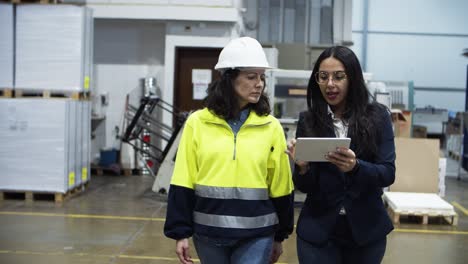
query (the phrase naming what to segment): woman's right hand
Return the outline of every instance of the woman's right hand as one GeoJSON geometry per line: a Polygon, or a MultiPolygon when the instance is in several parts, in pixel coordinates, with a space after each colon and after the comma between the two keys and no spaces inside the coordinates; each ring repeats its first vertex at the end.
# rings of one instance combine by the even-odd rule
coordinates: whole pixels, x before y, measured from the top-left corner
{"type": "Polygon", "coordinates": [[[305,174],[309,168],[308,162],[304,161],[296,160],[295,157],[295,151],[296,139],[289,139],[287,143],[287,148],[286,152],[289,156],[290,158],[294,160],[295,164],[299,167],[299,173],[301,174],[305,174]]]}
{"type": "Polygon", "coordinates": [[[181,263],[186,264],[193,264],[193,262],[191,259],[190,253],[189,250],[189,242],[188,238],[184,238],[186,239],[181,239],[176,241],[176,253],[181,263]]]}

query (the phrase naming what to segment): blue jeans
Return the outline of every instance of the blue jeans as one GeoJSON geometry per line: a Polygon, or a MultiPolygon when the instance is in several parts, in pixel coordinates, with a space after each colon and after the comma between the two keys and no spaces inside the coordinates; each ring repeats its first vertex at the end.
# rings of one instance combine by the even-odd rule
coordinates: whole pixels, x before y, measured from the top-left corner
{"type": "Polygon", "coordinates": [[[318,263],[323,264],[352,264],[356,263],[363,264],[380,264],[385,253],[386,245],[386,237],[380,240],[369,244],[370,245],[351,247],[341,245],[335,241],[331,240],[325,245],[319,246],[312,244],[297,237],[297,251],[299,263],[310,264],[318,263]]]}
{"type": "Polygon", "coordinates": [[[274,235],[264,237],[245,239],[214,238],[195,234],[193,240],[197,253],[202,264],[221,264],[265,264],[269,263],[271,253],[274,239],[274,235]]]}

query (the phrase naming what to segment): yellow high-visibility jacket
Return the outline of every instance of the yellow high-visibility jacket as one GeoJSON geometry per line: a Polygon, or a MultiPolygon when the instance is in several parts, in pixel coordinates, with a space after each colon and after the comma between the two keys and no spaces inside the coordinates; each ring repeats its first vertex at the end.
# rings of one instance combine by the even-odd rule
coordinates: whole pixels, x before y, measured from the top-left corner
{"type": "Polygon", "coordinates": [[[272,116],[259,116],[252,110],[236,136],[226,121],[205,108],[191,114],[186,122],[178,150],[168,198],[168,205],[166,221],[164,229],[166,236],[175,239],[188,238],[194,233],[213,237],[236,238],[247,238],[275,234],[275,240],[280,241],[288,237],[293,228],[293,186],[288,155],[285,153],[286,143],[284,132],[278,120],[272,116]]]}

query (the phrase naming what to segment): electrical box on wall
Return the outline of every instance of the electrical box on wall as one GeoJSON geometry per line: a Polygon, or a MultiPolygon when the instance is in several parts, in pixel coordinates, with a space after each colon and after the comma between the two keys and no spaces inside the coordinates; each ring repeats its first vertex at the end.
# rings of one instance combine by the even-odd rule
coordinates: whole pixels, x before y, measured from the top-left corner
{"type": "Polygon", "coordinates": [[[296,43],[292,43],[288,44],[276,44],[278,51],[278,67],[282,69],[308,69],[310,64],[310,53],[308,52],[308,48],[306,44],[296,43]]]}
{"type": "Polygon", "coordinates": [[[284,69],[297,70],[311,70],[315,62],[318,57],[323,51],[327,46],[310,46],[306,44],[296,43],[291,43],[289,44],[276,44],[275,46],[278,50],[278,68],[284,69]]]}

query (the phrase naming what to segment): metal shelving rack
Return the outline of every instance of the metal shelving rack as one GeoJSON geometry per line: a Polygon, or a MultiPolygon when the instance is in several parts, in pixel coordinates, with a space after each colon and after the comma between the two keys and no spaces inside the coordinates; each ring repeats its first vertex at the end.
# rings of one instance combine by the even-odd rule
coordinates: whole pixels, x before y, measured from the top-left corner
{"type": "Polygon", "coordinates": [[[169,151],[173,145],[188,115],[186,112],[178,112],[173,106],[154,95],[150,95],[142,98],[138,108],[129,104],[124,118],[128,121],[122,140],[132,146],[135,150],[142,157],[148,173],[155,176],[160,166],[166,158],[169,151]],[[164,124],[161,120],[159,120],[152,115],[156,108],[168,112],[174,116],[175,120],[173,125],[164,124]],[[154,159],[157,163],[150,167],[146,162],[149,158],[154,159]],[[155,139],[159,141],[163,147],[158,147],[151,139],[155,139]]]}

